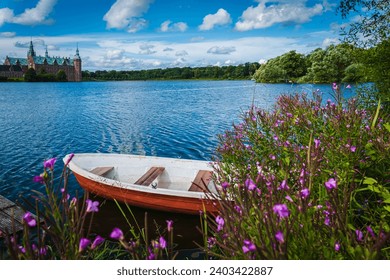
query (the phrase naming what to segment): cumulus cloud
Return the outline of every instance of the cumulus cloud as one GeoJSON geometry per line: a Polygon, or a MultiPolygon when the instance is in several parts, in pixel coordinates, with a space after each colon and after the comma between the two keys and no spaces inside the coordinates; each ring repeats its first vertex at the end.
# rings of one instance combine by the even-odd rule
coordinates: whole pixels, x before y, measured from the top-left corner
{"type": "Polygon", "coordinates": [[[0,35],[2,37],[8,38],[12,38],[16,36],[16,33],[14,32],[1,32],[0,35]]]}
{"type": "Polygon", "coordinates": [[[239,31],[246,31],[256,29],[266,28],[279,23],[294,23],[301,24],[310,21],[312,17],[322,14],[326,9],[323,5],[317,4],[312,7],[306,7],[306,1],[293,1],[295,2],[287,1],[272,1],[271,5],[266,5],[270,0],[258,0],[259,4],[255,7],[252,6],[247,8],[243,13],[240,20],[235,24],[235,29],[239,31]]]}
{"type": "Polygon", "coordinates": [[[169,47],[167,47],[162,50],[165,52],[169,52],[174,51],[174,49],[169,47]]]}
{"type": "Polygon", "coordinates": [[[180,51],[177,51],[175,55],[178,56],[187,56],[188,54],[188,52],[184,50],[180,51]]]}
{"type": "Polygon", "coordinates": [[[178,31],[183,32],[187,30],[188,29],[188,25],[184,22],[181,22],[173,23],[169,20],[167,20],[163,22],[160,27],[160,31],[165,32],[173,32],[178,31]]]}
{"type": "Polygon", "coordinates": [[[144,13],[148,11],[149,7],[153,0],[117,0],[111,7],[109,11],[105,14],[103,18],[107,23],[107,28],[110,29],[114,28],[117,29],[125,29],[129,32],[135,32],[145,27],[147,22],[146,20],[141,17],[144,13]]]}
{"type": "Polygon", "coordinates": [[[154,51],[155,46],[154,45],[143,43],[145,44],[141,44],[139,47],[140,50],[139,53],[140,54],[148,55],[156,53],[155,49],[154,51]]]}
{"type": "Polygon", "coordinates": [[[234,46],[228,47],[224,47],[214,46],[209,49],[208,49],[207,53],[214,54],[223,54],[223,55],[227,54],[231,54],[231,53],[236,51],[236,48],[234,46]]]}
{"type": "Polygon", "coordinates": [[[53,20],[48,18],[58,0],[40,0],[34,8],[29,8],[19,15],[15,15],[13,10],[8,8],[4,8],[0,9],[0,27],[5,23],[12,23],[24,25],[30,25],[49,24],[53,23],[53,20]]]}
{"type": "Polygon", "coordinates": [[[203,20],[202,24],[199,26],[199,30],[210,30],[219,25],[226,25],[231,23],[232,21],[229,13],[225,10],[221,8],[214,14],[209,14],[204,17],[203,20]]]}

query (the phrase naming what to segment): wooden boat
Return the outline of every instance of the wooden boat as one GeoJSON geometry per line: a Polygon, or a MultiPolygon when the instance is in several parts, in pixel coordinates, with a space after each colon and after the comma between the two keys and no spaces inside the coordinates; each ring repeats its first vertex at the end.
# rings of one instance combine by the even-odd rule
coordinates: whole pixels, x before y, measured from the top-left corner
{"type": "Polygon", "coordinates": [[[212,179],[212,168],[211,163],[204,161],[167,158],[122,154],[96,154],[75,154],[69,164],[70,169],[83,189],[102,197],[123,202],[134,206],[177,213],[198,214],[202,211],[217,212],[217,201],[209,196],[211,192],[217,193],[216,186],[212,179]]]}

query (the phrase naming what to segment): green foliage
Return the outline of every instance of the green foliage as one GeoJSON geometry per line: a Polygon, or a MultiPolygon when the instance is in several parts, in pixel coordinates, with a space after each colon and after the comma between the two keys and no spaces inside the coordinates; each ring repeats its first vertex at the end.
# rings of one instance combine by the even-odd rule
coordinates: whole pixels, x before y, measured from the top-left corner
{"type": "MultiPolygon", "coordinates": [[[[317,94],[312,100],[303,95],[280,96],[272,112],[253,107],[242,116],[243,121],[220,137],[219,156],[216,179],[222,187],[219,195],[221,210],[218,217],[207,221],[209,234],[207,252],[219,258],[234,259],[388,259],[390,244],[390,140],[389,125],[384,122],[380,107],[373,113],[360,109],[356,99],[336,104],[329,101],[324,104],[317,94]]],[[[339,88],[334,84],[335,95],[340,96],[339,88]]]]}
{"type": "Polygon", "coordinates": [[[65,71],[63,70],[59,70],[56,75],[56,80],[58,81],[65,82],[67,81],[67,77],[65,71]]]}
{"type": "Polygon", "coordinates": [[[93,72],[87,71],[83,71],[83,79],[86,80],[167,80],[190,79],[250,79],[255,72],[259,68],[259,63],[248,63],[250,62],[236,66],[226,66],[218,67],[220,66],[197,67],[191,67],[159,69],[140,70],[128,71],[117,71],[113,70],[109,71],[97,71],[93,72]]]}
{"type": "Polygon", "coordinates": [[[27,82],[33,82],[37,81],[37,75],[36,71],[32,68],[29,68],[24,75],[24,80],[27,82]]]}

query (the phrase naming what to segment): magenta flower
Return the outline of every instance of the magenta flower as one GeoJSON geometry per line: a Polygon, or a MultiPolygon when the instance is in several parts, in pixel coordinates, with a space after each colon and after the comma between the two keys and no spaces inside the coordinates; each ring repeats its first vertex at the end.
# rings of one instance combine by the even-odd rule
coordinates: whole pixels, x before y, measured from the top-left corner
{"type": "Polygon", "coordinates": [[[293,202],[292,198],[288,195],[284,198],[291,202],[293,202]]]}
{"type": "Polygon", "coordinates": [[[280,231],[278,231],[275,235],[276,240],[280,243],[284,243],[284,236],[282,232],[280,231]]]}
{"type": "Polygon", "coordinates": [[[217,216],[215,220],[217,222],[218,228],[217,226],[217,231],[221,231],[223,229],[224,223],[224,219],[222,217],[218,216],[217,216]]]}
{"type": "Polygon", "coordinates": [[[26,253],[26,251],[25,247],[24,247],[21,245],[19,245],[18,248],[21,253],[24,254],[26,253]]]}
{"type": "Polygon", "coordinates": [[[124,238],[123,231],[122,233],[121,229],[117,228],[114,228],[110,235],[111,238],[118,240],[122,240],[124,238]]]}
{"type": "Polygon", "coordinates": [[[333,82],[332,87],[333,90],[337,90],[338,88],[337,83],[333,82]]]}
{"type": "Polygon", "coordinates": [[[289,216],[289,212],[288,207],[284,204],[278,204],[274,205],[273,209],[274,213],[276,213],[279,217],[280,218],[285,218],[289,216]]]}
{"type": "Polygon", "coordinates": [[[245,185],[249,191],[251,191],[255,189],[256,189],[256,184],[249,178],[245,181],[245,185]]]}
{"type": "Polygon", "coordinates": [[[339,251],[341,246],[339,242],[335,242],[334,249],[337,253],[339,251]]]}
{"type": "Polygon", "coordinates": [[[345,87],[348,89],[352,88],[351,87],[351,85],[349,84],[345,87]]]}
{"type": "Polygon", "coordinates": [[[283,180],[279,187],[278,186],[278,190],[288,190],[289,188],[289,186],[287,184],[287,180],[283,180]]]}
{"type": "Polygon", "coordinates": [[[249,252],[255,251],[256,250],[256,246],[249,240],[244,240],[244,246],[243,244],[242,249],[245,254],[249,252]]]}
{"type": "Polygon", "coordinates": [[[147,258],[149,260],[155,260],[156,259],[156,255],[152,252],[150,250],[150,253],[147,258]]]}
{"type": "Polygon", "coordinates": [[[367,226],[366,228],[367,230],[374,239],[376,237],[374,232],[370,226],[367,226]]]}
{"type": "Polygon", "coordinates": [[[314,139],[315,148],[318,149],[320,145],[321,141],[318,139],[314,139]]]}
{"type": "Polygon", "coordinates": [[[52,158],[46,161],[44,161],[44,168],[47,168],[53,170],[54,166],[55,163],[57,159],[56,158],[52,158]]]}
{"type": "Polygon", "coordinates": [[[92,244],[91,247],[92,251],[94,249],[103,243],[105,240],[104,238],[98,235],[97,235],[92,244]]]}
{"type": "Polygon", "coordinates": [[[221,187],[225,190],[229,187],[229,183],[227,182],[223,182],[221,185],[221,187]]]}
{"type": "Polygon", "coordinates": [[[67,166],[70,162],[74,156],[74,153],[70,153],[72,154],[68,154],[66,157],[65,164],[67,166]]]}
{"type": "Polygon", "coordinates": [[[167,224],[167,231],[170,232],[172,231],[173,227],[173,221],[171,220],[166,220],[167,224]]]}
{"type": "Polygon", "coordinates": [[[356,146],[351,146],[350,149],[351,152],[356,152],[356,146]]]}
{"type": "Polygon", "coordinates": [[[302,199],[306,199],[310,194],[310,193],[309,189],[306,188],[302,190],[301,189],[300,194],[302,199]]]}
{"type": "Polygon", "coordinates": [[[79,244],[79,252],[82,252],[83,251],[90,245],[91,241],[89,239],[85,238],[81,238],[79,244]]]}
{"type": "Polygon", "coordinates": [[[37,223],[33,216],[30,212],[26,212],[23,217],[23,219],[27,224],[30,227],[34,227],[38,224],[37,223]]]}
{"type": "Polygon", "coordinates": [[[235,211],[241,215],[242,215],[242,210],[240,206],[236,205],[234,207],[235,211]]]}
{"type": "Polygon", "coordinates": [[[161,249],[165,249],[167,245],[167,243],[165,239],[161,236],[160,235],[159,242],[159,246],[161,249]]]}
{"type": "Polygon", "coordinates": [[[335,179],[334,178],[330,178],[326,183],[325,181],[325,185],[326,189],[330,191],[331,190],[337,188],[337,183],[335,179]]]}
{"type": "Polygon", "coordinates": [[[357,229],[356,231],[355,229],[356,238],[358,242],[359,240],[359,242],[363,240],[363,232],[357,229]]]}
{"type": "Polygon", "coordinates": [[[44,180],[43,176],[39,175],[40,176],[34,176],[33,181],[39,183],[44,184],[44,180]]]}
{"type": "Polygon", "coordinates": [[[97,212],[99,211],[98,207],[99,205],[99,201],[93,201],[88,199],[86,200],[87,206],[86,212],[97,212]]]}

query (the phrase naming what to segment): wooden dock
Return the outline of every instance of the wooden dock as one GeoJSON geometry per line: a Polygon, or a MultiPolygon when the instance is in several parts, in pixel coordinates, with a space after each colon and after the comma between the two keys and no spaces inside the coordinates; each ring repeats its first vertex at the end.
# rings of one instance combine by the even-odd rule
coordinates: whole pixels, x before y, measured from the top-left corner
{"type": "Polygon", "coordinates": [[[0,239],[6,232],[10,233],[22,231],[23,227],[23,219],[24,211],[18,206],[15,203],[0,195],[0,239]]]}

